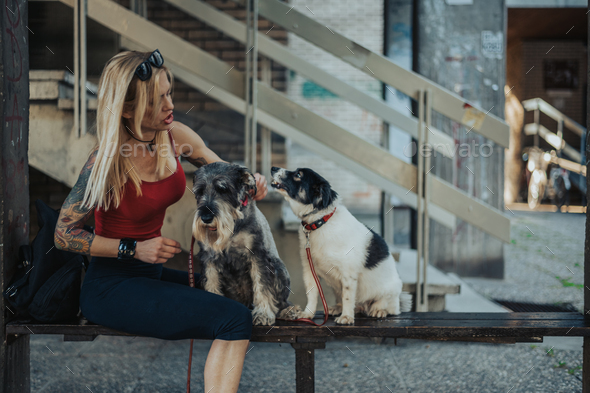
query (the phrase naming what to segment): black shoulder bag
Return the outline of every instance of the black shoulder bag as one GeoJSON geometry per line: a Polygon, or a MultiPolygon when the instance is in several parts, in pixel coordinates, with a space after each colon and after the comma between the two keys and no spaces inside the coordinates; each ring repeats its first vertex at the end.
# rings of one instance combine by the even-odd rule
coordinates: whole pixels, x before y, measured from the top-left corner
{"type": "MultiPolygon", "coordinates": [[[[86,270],[89,262],[85,255],[59,250],[54,246],[54,233],[59,213],[38,199],[36,203],[39,231],[35,238],[30,245],[22,245],[19,249],[19,262],[17,266],[17,270],[3,294],[11,309],[16,315],[10,315],[14,317],[31,318],[37,321],[47,323],[55,323],[75,319],[79,313],[79,300],[82,277],[82,269],[86,270]]],[[[85,225],[84,229],[92,232],[93,228],[85,225]]]]}

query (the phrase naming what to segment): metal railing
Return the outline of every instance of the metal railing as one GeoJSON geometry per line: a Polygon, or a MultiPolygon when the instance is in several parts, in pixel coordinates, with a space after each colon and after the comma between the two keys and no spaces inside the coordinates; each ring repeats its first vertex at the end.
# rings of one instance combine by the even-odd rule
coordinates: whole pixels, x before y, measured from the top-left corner
{"type": "MultiPolygon", "coordinates": [[[[287,30],[310,42],[373,77],[393,87],[418,101],[419,91],[432,90],[432,109],[465,126],[504,147],[508,147],[509,139],[509,128],[505,121],[489,113],[493,108],[486,111],[467,101],[463,98],[415,72],[404,68],[378,53],[364,47],[360,44],[344,36],[298,11],[288,4],[277,0],[259,0],[259,11],[260,15],[287,30]]],[[[249,0],[231,0],[243,6],[249,0]]]]}
{"type": "Polygon", "coordinates": [[[585,170],[581,167],[586,165],[585,149],[586,143],[586,128],[564,114],[541,98],[527,99],[522,102],[525,111],[532,111],[534,115],[534,122],[525,124],[524,129],[525,135],[534,135],[534,142],[535,146],[539,147],[539,136],[554,148],[559,156],[563,154],[569,157],[574,163],[568,162],[560,158],[560,166],[574,172],[571,177],[573,182],[582,192],[586,192],[585,170]],[[563,134],[566,129],[580,137],[580,149],[577,150],[564,141],[563,134]],[[540,123],[540,113],[545,114],[556,122],[556,128],[555,133],[540,123]]]}

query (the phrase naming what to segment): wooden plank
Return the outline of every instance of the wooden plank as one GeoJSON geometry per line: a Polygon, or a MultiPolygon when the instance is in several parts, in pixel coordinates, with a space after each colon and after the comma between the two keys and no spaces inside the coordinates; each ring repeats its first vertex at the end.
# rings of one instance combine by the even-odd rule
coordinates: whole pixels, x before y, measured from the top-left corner
{"type": "Polygon", "coordinates": [[[291,344],[295,348],[296,364],[296,393],[313,393],[315,389],[314,385],[315,379],[314,373],[315,369],[314,360],[314,349],[307,349],[302,347],[302,344],[291,344]]]}
{"type": "MultiPolygon", "coordinates": [[[[6,2],[0,21],[0,117],[2,121],[0,125],[0,288],[4,290],[15,273],[20,245],[29,243],[29,183],[28,162],[29,122],[29,31],[26,26],[28,18],[28,2],[6,2]]],[[[4,298],[0,296],[0,307],[3,311],[0,318],[0,334],[4,339],[0,345],[0,366],[2,370],[0,377],[0,392],[21,393],[30,392],[29,336],[7,337],[5,330],[6,318],[11,316],[14,312],[4,298]]]]}
{"type": "MultiPolygon", "coordinates": [[[[414,338],[447,337],[451,340],[469,337],[505,337],[526,338],[548,336],[590,336],[590,321],[586,321],[580,313],[460,313],[428,312],[426,313],[405,313],[399,316],[377,319],[358,315],[355,319],[355,324],[351,326],[338,325],[334,322],[334,318],[330,317],[326,325],[319,327],[297,322],[278,321],[269,333],[269,326],[254,326],[252,341],[281,342],[293,342],[293,337],[299,337],[298,342],[307,341],[314,342],[331,336],[342,337],[397,337],[414,338]]],[[[34,324],[11,321],[6,327],[8,334],[36,334],[101,335],[110,335],[133,336],[133,335],[89,323],[83,324],[34,324]]]]}
{"type": "MultiPolygon", "coordinates": [[[[584,251],[584,284],[585,288],[590,288],[590,213],[587,209],[586,214],[586,225],[584,251]]],[[[590,393],[590,338],[584,337],[583,346],[583,360],[582,383],[582,391],[586,393],[590,393]]],[[[590,311],[590,291],[584,290],[584,316],[587,316],[590,311]]],[[[586,100],[587,111],[586,112],[586,126],[590,125],[590,101],[586,100]]],[[[590,180],[587,175],[586,180],[586,199],[590,200],[590,180]]],[[[587,14],[588,28],[588,36],[590,39],[590,3],[589,1],[587,14]]],[[[585,141],[586,157],[588,157],[588,152],[590,148],[590,138],[587,137],[585,141]]],[[[588,52],[587,74],[590,76],[590,52],[588,52]]],[[[589,173],[590,161],[586,162],[586,173],[589,173]]],[[[587,97],[590,96],[590,85],[587,84],[587,97]]]]}
{"type": "Polygon", "coordinates": [[[542,343],[544,338],[540,337],[482,337],[449,338],[445,337],[432,337],[427,340],[444,341],[452,341],[475,342],[481,342],[501,344],[514,344],[518,342],[531,342],[542,343]]]}
{"type": "Polygon", "coordinates": [[[582,380],[582,391],[585,393],[590,393],[590,370],[587,369],[590,367],[590,337],[584,337],[583,342],[583,357],[582,380]]]}
{"type": "Polygon", "coordinates": [[[5,365],[4,378],[6,378],[2,392],[11,393],[30,393],[30,335],[9,335],[7,339],[6,361],[5,365]]]}
{"type": "Polygon", "coordinates": [[[63,341],[92,341],[98,336],[96,335],[78,335],[68,334],[64,334],[63,341]]]}

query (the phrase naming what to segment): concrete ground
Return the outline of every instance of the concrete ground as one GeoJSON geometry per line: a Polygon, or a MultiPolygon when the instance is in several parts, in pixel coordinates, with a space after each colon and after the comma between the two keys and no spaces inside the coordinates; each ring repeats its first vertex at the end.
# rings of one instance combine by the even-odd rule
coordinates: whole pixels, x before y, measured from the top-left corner
{"type": "Polygon", "coordinates": [[[470,278],[462,278],[476,291],[489,298],[522,302],[553,304],[570,303],[583,312],[583,260],[585,229],[585,214],[539,212],[515,212],[509,213],[511,220],[511,244],[505,245],[505,280],[470,278]]]}
{"type": "MultiPolygon", "coordinates": [[[[323,392],[552,392],[581,392],[581,340],[566,338],[550,338],[539,344],[520,343],[511,345],[413,340],[388,340],[379,346],[368,339],[329,340],[324,350],[316,350],[316,392],[323,392]]],[[[31,392],[91,392],[95,393],[185,392],[186,383],[189,340],[169,341],[140,337],[132,338],[99,336],[92,342],[63,342],[61,337],[45,335],[31,335],[31,392]]],[[[583,254],[584,216],[577,214],[515,212],[512,225],[512,243],[506,246],[506,280],[492,280],[463,278],[481,297],[520,301],[546,303],[569,302],[582,309],[583,254]]],[[[295,355],[290,345],[270,343],[250,343],[239,392],[295,392],[295,355]]],[[[193,354],[192,387],[194,392],[203,392],[203,370],[210,342],[196,340],[193,354]]]]}
{"type": "MultiPolygon", "coordinates": [[[[316,351],[316,392],[530,392],[581,392],[581,350],[552,350],[542,345],[520,344],[510,345],[459,343],[413,340],[398,340],[397,347],[391,339],[378,346],[367,339],[350,339],[327,342],[326,349],[316,351]]],[[[63,342],[57,336],[35,336],[31,337],[31,374],[32,392],[55,393],[61,392],[128,393],[185,392],[189,340],[169,341],[139,337],[131,338],[100,336],[93,342],[63,342]]],[[[269,343],[251,343],[241,380],[239,392],[295,392],[295,355],[290,345],[269,343]]],[[[203,370],[210,342],[195,341],[191,382],[193,392],[203,392],[203,370]]]]}

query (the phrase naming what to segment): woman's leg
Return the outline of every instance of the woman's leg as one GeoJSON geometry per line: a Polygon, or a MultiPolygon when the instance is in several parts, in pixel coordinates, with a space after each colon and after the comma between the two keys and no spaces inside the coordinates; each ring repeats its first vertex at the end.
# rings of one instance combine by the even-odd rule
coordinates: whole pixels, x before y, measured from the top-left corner
{"type": "MultiPolygon", "coordinates": [[[[246,352],[249,344],[249,340],[233,340],[235,341],[215,339],[211,347],[207,359],[204,372],[205,382],[205,392],[237,392],[239,384],[246,352]]],[[[165,281],[174,282],[184,285],[189,285],[187,272],[164,267],[162,273],[161,280],[165,281]]],[[[195,281],[199,278],[199,273],[194,273],[195,281]]]]}
{"type": "Polygon", "coordinates": [[[249,340],[239,340],[231,341],[215,339],[211,347],[206,361],[204,373],[205,385],[205,393],[210,392],[237,392],[243,367],[244,360],[247,350],[249,344],[249,340]]]}
{"type": "Polygon", "coordinates": [[[238,302],[225,297],[185,285],[144,277],[130,277],[122,280],[95,282],[83,286],[80,301],[83,314],[89,321],[129,333],[164,339],[174,340],[195,338],[202,339],[242,340],[250,338],[252,327],[252,319],[250,310],[238,302]]]}
{"type": "Polygon", "coordinates": [[[210,386],[205,392],[237,392],[244,360],[252,329],[252,317],[250,309],[235,301],[200,289],[188,287],[188,276],[185,284],[170,282],[144,277],[136,277],[110,281],[106,278],[84,283],[80,303],[83,315],[91,322],[133,334],[172,340],[187,339],[210,339],[214,341],[208,356],[205,369],[205,385],[210,386]]]}
{"type": "MultiPolygon", "coordinates": [[[[216,339],[213,342],[208,355],[204,371],[205,383],[205,392],[237,392],[239,384],[246,352],[249,344],[249,340],[226,340],[216,339]]],[[[163,267],[161,279],[163,281],[173,282],[185,285],[189,285],[188,278],[188,273],[180,270],[163,267]]],[[[199,274],[194,272],[195,281],[199,279],[199,274]]]]}

